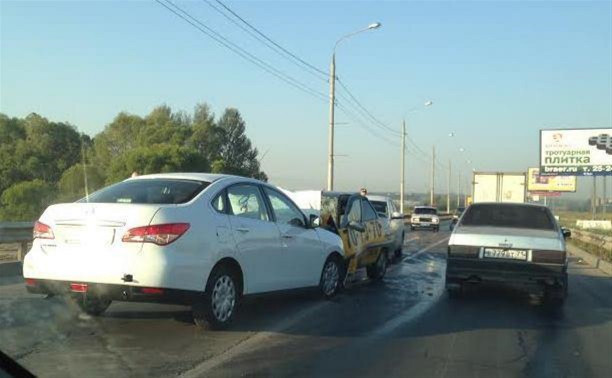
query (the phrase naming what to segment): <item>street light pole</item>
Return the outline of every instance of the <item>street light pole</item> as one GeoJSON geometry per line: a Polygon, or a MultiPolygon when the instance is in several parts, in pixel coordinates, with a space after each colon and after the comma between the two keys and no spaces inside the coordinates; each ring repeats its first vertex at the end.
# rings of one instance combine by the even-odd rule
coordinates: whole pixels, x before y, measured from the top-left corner
{"type": "Polygon", "coordinates": [[[333,191],[334,181],[334,122],[335,100],[335,51],[334,51],[330,65],[330,75],[329,79],[330,85],[330,91],[329,95],[330,99],[329,108],[329,125],[328,148],[328,164],[327,187],[327,191],[333,191]]]}
{"type": "Polygon", "coordinates": [[[335,100],[335,79],[336,81],[335,52],[338,44],[350,37],[365,31],[379,28],[381,25],[379,22],[371,24],[367,27],[343,36],[337,40],[334,46],[330,67],[330,75],[329,82],[330,88],[329,95],[330,99],[329,108],[329,124],[328,147],[328,163],[327,186],[327,191],[332,191],[334,188],[334,122],[335,100]]]}
{"type": "Polygon", "coordinates": [[[401,167],[400,178],[401,176],[400,185],[400,213],[404,214],[404,209],[405,177],[405,119],[402,123],[401,140],[401,167]]]}
{"type": "Polygon", "coordinates": [[[431,169],[430,190],[430,206],[434,206],[434,192],[435,182],[434,184],[435,176],[435,145],[433,145],[432,148],[432,162],[431,169]]]}
{"type": "Polygon", "coordinates": [[[457,208],[460,207],[461,188],[461,171],[459,171],[458,174],[458,180],[457,197],[457,208]]]}
{"type": "Polygon", "coordinates": [[[449,159],[448,175],[447,186],[447,213],[450,213],[450,192],[451,174],[451,160],[449,159]]]}

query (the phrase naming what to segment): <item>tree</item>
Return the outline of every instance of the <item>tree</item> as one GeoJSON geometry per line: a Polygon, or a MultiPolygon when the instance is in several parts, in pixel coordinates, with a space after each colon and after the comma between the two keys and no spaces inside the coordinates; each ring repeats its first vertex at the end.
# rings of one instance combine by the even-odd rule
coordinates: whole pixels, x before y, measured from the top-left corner
{"type": "Polygon", "coordinates": [[[264,172],[260,171],[260,165],[258,159],[258,150],[252,146],[251,142],[245,134],[246,125],[238,110],[233,108],[228,108],[218,121],[217,125],[220,130],[221,136],[221,142],[219,148],[219,159],[223,161],[223,167],[224,173],[228,173],[251,177],[255,177],[264,180],[268,180],[264,172]]]}
{"type": "Polygon", "coordinates": [[[160,144],[147,147],[140,147],[132,150],[112,161],[108,171],[106,182],[111,183],[126,179],[134,172],[141,174],[146,174],[183,171],[184,172],[207,172],[210,168],[207,160],[193,148],[164,144],[160,144]]]}
{"type": "Polygon", "coordinates": [[[90,194],[104,185],[104,175],[98,167],[93,165],[84,165],[80,163],[74,165],[64,172],[58,184],[59,193],[58,194],[58,201],[63,202],[72,202],[86,196],[86,190],[85,183],[87,183],[87,192],[90,194]]]}
{"type": "Polygon", "coordinates": [[[41,214],[44,210],[52,201],[56,194],[55,187],[51,184],[39,179],[31,181],[25,181],[15,184],[4,191],[0,197],[0,219],[10,221],[32,221],[38,219],[41,214]]]}

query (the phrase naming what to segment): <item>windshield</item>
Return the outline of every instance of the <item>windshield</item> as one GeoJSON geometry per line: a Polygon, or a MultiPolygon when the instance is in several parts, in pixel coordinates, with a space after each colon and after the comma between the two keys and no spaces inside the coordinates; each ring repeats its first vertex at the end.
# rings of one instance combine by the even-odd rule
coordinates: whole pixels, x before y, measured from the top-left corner
{"type": "Polygon", "coordinates": [[[471,206],[463,216],[461,222],[461,226],[480,226],[501,227],[551,230],[555,230],[555,221],[547,208],[534,206],[499,204],[484,204],[480,205],[476,204],[471,206]]]}
{"type": "Polygon", "coordinates": [[[437,210],[433,208],[415,208],[413,212],[415,214],[436,215],[437,214],[437,210]]]}
{"type": "Polygon", "coordinates": [[[130,180],[121,182],[102,189],[94,193],[87,198],[82,199],[78,202],[103,203],[155,204],[179,204],[188,202],[204,189],[209,183],[199,181],[166,179],[141,179],[137,180],[130,180]]]}
{"type": "Polygon", "coordinates": [[[386,216],[387,214],[387,203],[382,201],[370,201],[376,211],[379,215],[383,215],[386,216]]]}

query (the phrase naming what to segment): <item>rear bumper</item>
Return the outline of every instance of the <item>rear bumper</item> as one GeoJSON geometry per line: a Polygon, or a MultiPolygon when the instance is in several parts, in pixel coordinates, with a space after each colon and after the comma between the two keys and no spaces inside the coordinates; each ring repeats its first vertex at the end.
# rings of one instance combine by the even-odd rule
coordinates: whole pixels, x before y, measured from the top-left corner
{"type": "Polygon", "coordinates": [[[431,229],[435,229],[439,228],[439,223],[410,223],[411,227],[416,228],[431,229]]]}
{"type": "Polygon", "coordinates": [[[26,283],[27,292],[35,294],[56,295],[70,294],[71,295],[89,295],[98,296],[117,301],[145,302],[154,303],[179,304],[189,305],[203,296],[202,292],[174,289],[141,287],[137,286],[81,282],[30,279],[26,283]],[[73,291],[70,286],[75,283],[88,285],[85,293],[73,291]]]}
{"type": "Polygon", "coordinates": [[[515,286],[562,286],[566,285],[567,271],[567,265],[549,264],[523,263],[508,261],[491,261],[474,258],[448,258],[447,262],[446,277],[446,284],[459,284],[464,282],[485,283],[489,282],[515,286]]]}

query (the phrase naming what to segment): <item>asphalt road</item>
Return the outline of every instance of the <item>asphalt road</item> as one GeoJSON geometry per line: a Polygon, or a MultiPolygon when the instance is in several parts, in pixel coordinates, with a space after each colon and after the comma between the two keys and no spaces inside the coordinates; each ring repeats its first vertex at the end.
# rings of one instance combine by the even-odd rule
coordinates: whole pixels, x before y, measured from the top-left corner
{"type": "Polygon", "coordinates": [[[114,303],[102,317],[92,318],[80,315],[76,308],[60,299],[27,294],[20,280],[0,276],[0,348],[34,373],[42,377],[91,376],[164,376],[175,375],[216,377],[259,376],[286,377],[393,377],[608,377],[612,369],[612,279],[594,268],[573,259],[570,272],[570,295],[563,311],[553,311],[529,296],[503,289],[477,288],[460,300],[450,300],[443,291],[447,226],[438,233],[423,231],[408,232],[402,258],[396,260],[382,283],[373,283],[362,277],[332,301],[324,301],[314,292],[305,292],[254,298],[245,301],[231,330],[221,332],[201,332],[190,323],[190,314],[187,307],[148,304],[114,303]]]}

